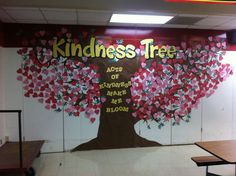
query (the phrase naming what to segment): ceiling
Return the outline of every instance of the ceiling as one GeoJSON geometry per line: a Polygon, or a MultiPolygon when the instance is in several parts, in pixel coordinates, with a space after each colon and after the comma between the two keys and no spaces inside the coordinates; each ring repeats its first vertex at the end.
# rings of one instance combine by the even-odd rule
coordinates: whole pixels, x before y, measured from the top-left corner
{"type": "Polygon", "coordinates": [[[109,26],[113,25],[126,26],[137,26],[137,24],[114,24],[109,23],[112,13],[133,13],[165,15],[172,15],[176,17],[168,23],[163,25],[143,25],[139,24],[138,26],[164,27],[181,28],[206,29],[221,29],[225,30],[236,29],[236,5],[228,5],[183,3],[166,2],[163,0],[151,0],[147,1],[143,0],[19,0],[0,0],[0,19],[2,22],[17,23],[27,23],[50,24],[70,24],[93,25],[103,25],[109,26]]]}

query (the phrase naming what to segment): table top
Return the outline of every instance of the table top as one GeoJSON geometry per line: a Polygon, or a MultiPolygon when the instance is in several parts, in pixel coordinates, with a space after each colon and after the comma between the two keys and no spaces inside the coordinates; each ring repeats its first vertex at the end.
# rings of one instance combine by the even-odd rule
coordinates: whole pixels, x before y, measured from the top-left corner
{"type": "Polygon", "coordinates": [[[28,170],[31,167],[34,160],[37,156],[39,153],[44,141],[25,141],[23,142],[22,143],[22,156],[23,158],[22,169],[20,168],[19,151],[19,142],[8,142],[1,146],[0,149],[0,175],[1,173],[2,172],[10,172],[14,171],[18,172],[23,170],[24,171],[28,170]]]}
{"type": "Polygon", "coordinates": [[[236,140],[223,140],[221,141],[212,141],[198,142],[194,143],[201,148],[207,151],[213,155],[217,156],[217,157],[230,163],[235,164],[236,162],[236,140]]]}

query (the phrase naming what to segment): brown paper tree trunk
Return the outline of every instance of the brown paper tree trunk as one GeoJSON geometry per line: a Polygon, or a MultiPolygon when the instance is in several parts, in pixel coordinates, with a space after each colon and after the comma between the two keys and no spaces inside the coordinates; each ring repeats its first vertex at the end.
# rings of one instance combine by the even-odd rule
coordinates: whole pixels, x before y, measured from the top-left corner
{"type": "MultiPolygon", "coordinates": [[[[101,109],[100,119],[100,123],[98,131],[97,138],[94,139],[86,143],[84,143],[74,148],[72,151],[82,150],[101,149],[122,148],[137,147],[156,146],[160,145],[159,143],[147,140],[139,136],[135,131],[134,126],[139,120],[139,119],[132,117],[132,111],[131,106],[125,101],[131,97],[130,87],[126,88],[114,88],[106,89],[108,88],[101,89],[101,96],[106,97],[106,101],[103,105],[101,109]],[[114,108],[118,106],[130,107],[128,112],[106,112],[106,108],[114,108]],[[107,96],[107,90],[114,91],[119,91],[126,90],[127,94],[120,96],[107,96]],[[123,103],[116,104],[112,104],[112,98],[115,99],[121,98],[123,103]]],[[[116,62],[109,62],[106,58],[101,62],[102,58],[98,59],[95,59],[95,64],[99,66],[99,70],[101,77],[101,84],[105,82],[107,83],[116,82],[129,82],[131,77],[138,68],[138,62],[137,58],[131,60],[127,59],[120,60],[116,62]],[[107,72],[107,69],[112,67],[118,68],[116,67],[122,68],[122,72],[107,72]],[[110,78],[115,74],[118,74],[118,79],[114,79],[110,78]]]]}

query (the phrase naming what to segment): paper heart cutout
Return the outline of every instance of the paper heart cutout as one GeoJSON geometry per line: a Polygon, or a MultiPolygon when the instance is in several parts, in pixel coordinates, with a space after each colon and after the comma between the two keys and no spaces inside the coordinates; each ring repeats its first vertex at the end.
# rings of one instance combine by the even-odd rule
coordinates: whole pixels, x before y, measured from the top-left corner
{"type": "Polygon", "coordinates": [[[90,122],[93,123],[95,122],[96,118],[92,117],[91,119],[90,117],[90,122]]]}
{"type": "Polygon", "coordinates": [[[131,101],[131,99],[129,98],[125,100],[127,101],[126,102],[129,104],[131,101]]]}

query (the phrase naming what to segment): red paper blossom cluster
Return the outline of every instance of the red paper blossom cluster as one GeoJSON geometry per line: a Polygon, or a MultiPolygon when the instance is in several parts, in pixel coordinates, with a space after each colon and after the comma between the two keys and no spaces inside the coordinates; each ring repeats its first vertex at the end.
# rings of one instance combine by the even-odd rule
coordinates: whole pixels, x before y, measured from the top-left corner
{"type": "Polygon", "coordinates": [[[177,54],[175,59],[165,58],[160,61],[157,59],[150,62],[142,58],[141,61],[141,67],[134,75],[131,79],[132,83],[131,92],[131,98],[133,106],[133,116],[146,121],[153,120],[157,122],[160,129],[166,121],[173,119],[173,125],[178,124],[181,120],[188,122],[190,117],[190,113],[192,109],[197,107],[202,97],[208,97],[214,93],[220,82],[224,81],[229,75],[233,73],[230,65],[220,63],[226,51],[222,51],[226,48],[225,42],[220,39],[209,37],[207,45],[201,45],[199,44],[191,48],[186,46],[186,43],[181,43],[181,46],[177,48],[177,54]]]}
{"type": "MultiPolygon", "coordinates": [[[[63,110],[70,115],[80,117],[81,112],[85,112],[85,116],[90,119],[92,123],[100,112],[101,105],[99,83],[98,67],[92,64],[88,63],[87,58],[67,58],[61,57],[57,58],[53,58],[51,48],[52,44],[52,40],[39,40],[40,44],[39,46],[32,48],[21,48],[18,52],[23,58],[22,66],[17,71],[18,75],[17,80],[22,81],[24,86],[24,97],[31,97],[37,99],[41,104],[42,102],[47,110],[54,110],[59,112],[63,110]]],[[[65,29],[63,29],[58,34],[60,38],[64,36],[67,40],[71,40],[71,34],[65,29]]],[[[36,33],[36,37],[43,38],[47,32],[41,31],[36,33]]],[[[35,39],[34,41],[39,41],[35,39]]]]}

